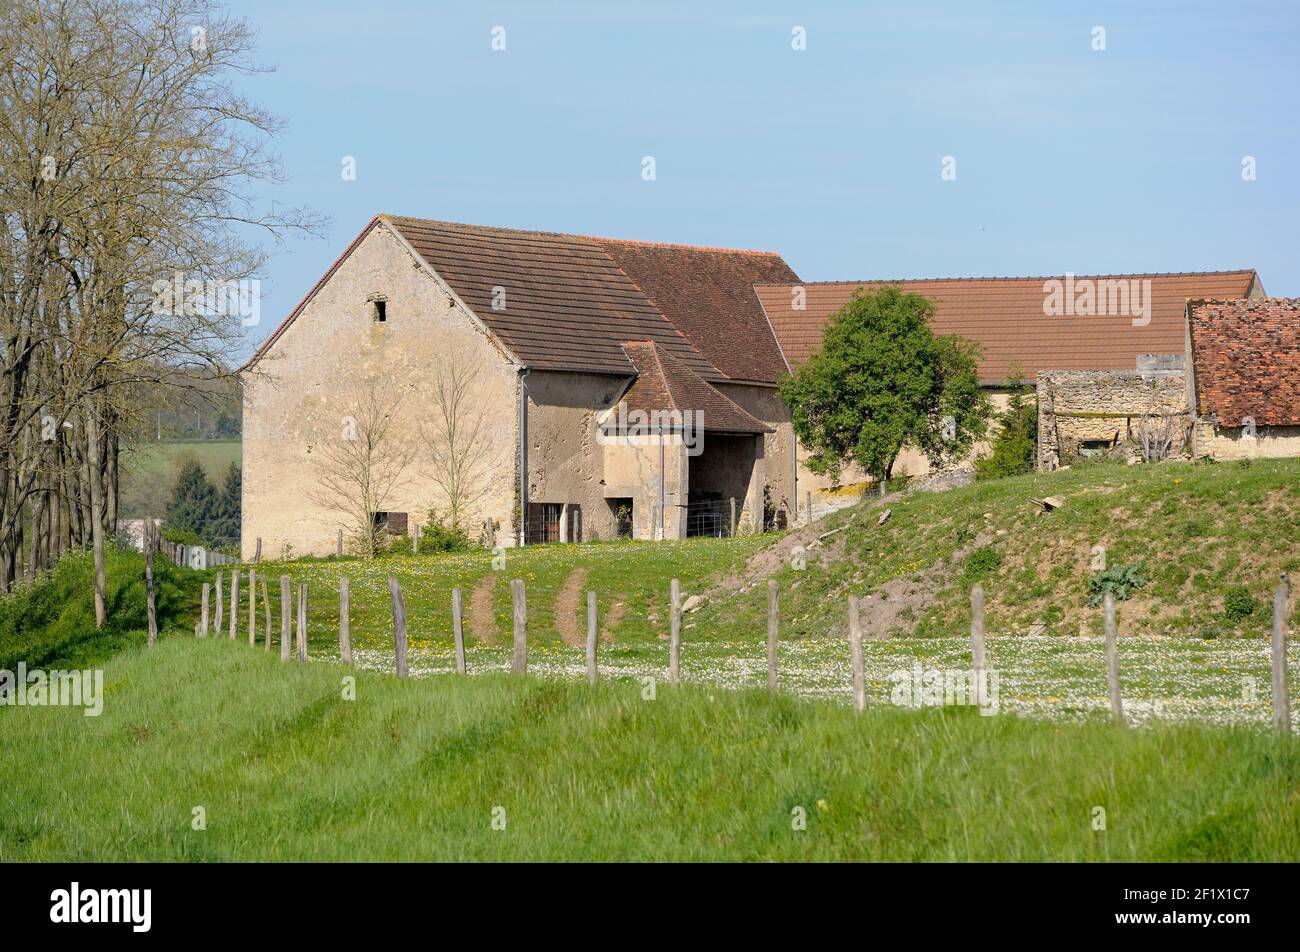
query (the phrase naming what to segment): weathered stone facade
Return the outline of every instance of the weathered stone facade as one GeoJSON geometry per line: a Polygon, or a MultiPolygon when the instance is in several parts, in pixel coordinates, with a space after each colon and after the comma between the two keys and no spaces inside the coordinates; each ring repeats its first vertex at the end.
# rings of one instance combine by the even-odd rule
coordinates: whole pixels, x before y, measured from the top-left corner
{"type": "Polygon", "coordinates": [[[1180,357],[1144,361],[1141,371],[1040,371],[1037,375],[1038,423],[1038,469],[1047,472],[1081,455],[1131,455],[1139,452],[1138,445],[1143,425],[1156,429],[1167,426],[1173,438],[1173,454],[1185,452],[1190,424],[1185,377],[1180,357]]]}
{"type": "Polygon", "coordinates": [[[1192,452],[1196,457],[1207,456],[1224,461],[1241,459],[1286,458],[1300,457],[1300,426],[1251,425],[1223,426],[1208,418],[1201,418],[1196,421],[1192,436],[1192,452]]]}
{"type": "MultiPolygon", "coordinates": [[[[418,448],[423,424],[430,422],[427,384],[449,358],[478,368],[475,397],[495,438],[492,461],[469,518],[474,525],[490,516],[510,534],[517,497],[513,448],[517,443],[517,372],[484,330],[460,309],[391,232],[378,227],[367,234],[283,330],[272,349],[244,374],[242,555],[249,559],[260,537],[265,557],[279,557],[287,547],[292,553],[322,555],[333,552],[337,533],[348,518],[332,507],[323,486],[323,443],[342,438],[372,382],[400,381],[402,392],[390,439],[418,448]],[[386,320],[380,324],[367,309],[367,298],[379,294],[386,298],[386,320]]],[[[395,484],[385,508],[421,522],[429,508],[446,503],[421,451],[395,484]]]]}
{"type": "Polygon", "coordinates": [[[465,409],[483,422],[491,438],[476,473],[472,503],[461,519],[472,535],[490,518],[498,544],[515,545],[520,539],[520,458],[525,456],[528,535],[543,521],[561,542],[613,538],[618,531],[617,509],[626,501],[632,507],[632,536],[639,539],[680,538],[687,534],[693,494],[737,502],[739,522],[755,525],[762,519],[764,492],[784,503],[790,498],[792,428],[773,387],[729,384],[725,394],[774,431],[756,435],[701,433],[694,456],[675,433],[637,445],[603,438],[598,426],[603,413],[617,406],[630,378],[611,374],[525,369],[399,235],[381,223],[362,235],[244,373],[242,551],[250,559],[260,539],[265,558],[285,553],[325,555],[334,551],[339,529],[352,536],[349,516],[331,505],[326,443],[342,439],[369,394],[397,403],[389,439],[417,450],[382,505],[412,527],[423,522],[430,507],[446,513],[447,498],[425,443],[437,415],[435,387],[451,366],[474,369],[473,394],[465,409]],[[380,321],[372,304],[378,299],[386,304],[380,321]]]}

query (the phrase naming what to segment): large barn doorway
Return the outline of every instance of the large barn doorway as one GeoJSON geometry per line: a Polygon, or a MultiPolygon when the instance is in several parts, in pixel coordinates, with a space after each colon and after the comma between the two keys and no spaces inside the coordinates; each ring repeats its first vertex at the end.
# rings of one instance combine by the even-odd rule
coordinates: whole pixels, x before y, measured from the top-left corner
{"type": "Polygon", "coordinates": [[[719,537],[729,535],[742,523],[757,455],[757,438],[752,435],[732,435],[708,433],[702,442],[703,452],[689,458],[688,495],[685,532],[686,536],[710,536],[719,537]]]}

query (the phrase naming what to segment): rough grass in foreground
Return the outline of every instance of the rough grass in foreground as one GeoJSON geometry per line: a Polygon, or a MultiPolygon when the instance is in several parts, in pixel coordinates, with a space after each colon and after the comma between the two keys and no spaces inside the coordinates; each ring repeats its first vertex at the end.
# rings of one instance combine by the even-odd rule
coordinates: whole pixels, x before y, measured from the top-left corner
{"type": "Polygon", "coordinates": [[[342,700],[340,682],[348,670],[333,664],[286,665],[242,644],[173,636],[154,649],[131,649],[107,667],[104,714],[91,719],[72,709],[0,708],[0,847],[6,860],[1096,860],[1291,860],[1300,852],[1300,743],[1263,732],[1182,727],[1134,731],[1099,725],[1063,726],[955,709],[912,712],[876,707],[860,716],[840,706],[767,696],[766,692],[661,687],[650,702],[635,683],[605,682],[597,686],[494,675],[407,680],[359,672],[356,701],[342,700]],[[504,807],[507,829],[492,830],[492,808],[504,807]],[[191,829],[192,810],[206,810],[207,830],[191,829]],[[791,828],[796,807],[807,812],[807,830],[791,828]],[[1105,809],[1106,831],[1093,830],[1095,807],[1105,809]]]}

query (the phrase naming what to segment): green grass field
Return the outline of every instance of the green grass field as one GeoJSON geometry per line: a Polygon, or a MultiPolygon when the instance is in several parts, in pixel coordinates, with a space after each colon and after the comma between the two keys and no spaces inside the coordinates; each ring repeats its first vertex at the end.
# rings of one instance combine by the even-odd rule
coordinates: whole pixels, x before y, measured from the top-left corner
{"type": "Polygon", "coordinates": [[[354,701],[343,698],[344,667],[332,664],[285,664],[243,644],[172,636],[154,649],[132,648],[108,664],[103,715],[88,718],[75,708],[0,708],[0,853],[6,861],[347,860],[1290,860],[1300,853],[1300,745],[1257,731],[1179,727],[1134,731],[1099,725],[1062,727],[1012,716],[984,718],[965,708],[909,712],[880,707],[859,716],[841,706],[767,696],[765,692],[660,687],[651,701],[637,684],[609,681],[593,687],[499,674],[406,680],[359,672],[354,701]],[[194,829],[199,807],[207,828],[194,829]]]}
{"type": "Polygon", "coordinates": [[[195,454],[213,484],[220,486],[231,463],[240,463],[243,443],[237,440],[220,440],[144,442],[123,449],[120,465],[121,473],[120,506],[122,518],[135,518],[162,513],[170,497],[176,458],[185,453],[195,454]]]}
{"type": "MultiPolygon", "coordinates": [[[[139,555],[111,553],[109,632],[93,632],[87,556],[67,559],[53,576],[0,601],[0,665],[107,666],[104,715],[91,719],[70,708],[0,708],[0,857],[6,860],[529,859],[1293,860],[1300,845],[1300,741],[1269,732],[1268,593],[1279,571],[1295,571],[1300,462],[1235,465],[1101,466],[864,502],[791,536],[529,547],[494,565],[491,553],[263,562],[278,637],[280,574],[309,587],[311,664],[282,664],[262,647],[264,610],[257,604],[258,649],[246,646],[247,584],[240,602],[238,640],[192,638],[201,573],[166,567],[163,642],[144,648],[139,555]],[[997,717],[963,706],[904,708],[893,695],[899,672],[969,668],[968,590],[976,580],[988,590],[989,666],[998,676],[997,717]],[[1109,724],[1097,609],[1087,607],[1089,554],[1098,537],[1114,562],[1145,561],[1149,581],[1120,605],[1120,669],[1129,730],[1109,724]],[[886,636],[865,643],[868,710],[852,712],[843,601],[850,592],[868,596],[868,622],[886,636]],[[669,579],[708,601],[683,619],[683,686],[666,684],[669,579]],[[781,695],[766,692],[765,581],[770,574],[782,585],[781,695]],[[510,676],[510,578],[526,580],[529,609],[529,677],[510,676]],[[394,679],[388,577],[403,584],[411,637],[411,680],[394,679]],[[599,593],[601,684],[583,683],[586,590],[599,593]],[[350,578],[356,668],[337,664],[338,580],[350,578]],[[453,675],[451,589],[465,590],[469,678],[453,675]],[[1065,507],[1039,517],[1027,496],[1062,495],[1065,507]],[[1228,618],[1228,595],[1241,587],[1254,607],[1228,618]],[[191,825],[200,807],[207,829],[191,825]]],[[[1291,641],[1291,694],[1300,697],[1300,646],[1291,641]]]]}

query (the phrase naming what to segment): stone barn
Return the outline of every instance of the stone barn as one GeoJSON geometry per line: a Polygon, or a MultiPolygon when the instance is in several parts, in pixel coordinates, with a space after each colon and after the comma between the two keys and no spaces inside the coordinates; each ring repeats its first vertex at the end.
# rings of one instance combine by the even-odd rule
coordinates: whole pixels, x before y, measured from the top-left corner
{"type": "Polygon", "coordinates": [[[1038,468],[1047,472],[1074,458],[1117,456],[1151,459],[1182,453],[1188,446],[1190,422],[1183,357],[1171,355],[1165,358],[1139,357],[1135,371],[1040,371],[1037,376],[1038,430],[1038,468]]]}
{"type": "Polygon", "coordinates": [[[270,553],[332,553],[339,529],[354,532],[362,482],[376,487],[380,523],[396,533],[455,508],[461,525],[504,544],[613,538],[666,539],[731,530],[734,510],[737,531],[796,518],[793,436],[775,387],[788,366],[752,286],[798,279],[776,253],[652,243],[505,229],[383,215],[372,220],[245,366],[243,554],[250,557],[259,537],[270,553]]]}

